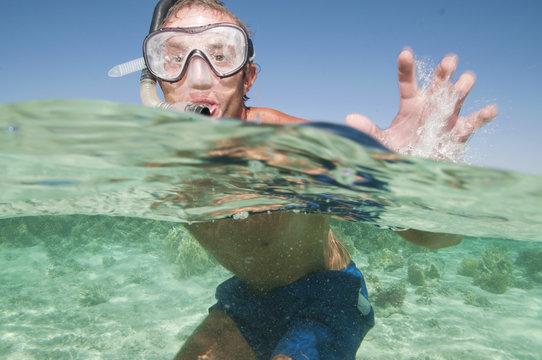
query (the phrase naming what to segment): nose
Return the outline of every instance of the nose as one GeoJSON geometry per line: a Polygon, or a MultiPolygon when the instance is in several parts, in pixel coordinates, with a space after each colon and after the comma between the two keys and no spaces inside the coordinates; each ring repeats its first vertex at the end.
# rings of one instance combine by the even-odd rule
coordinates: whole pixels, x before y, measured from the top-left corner
{"type": "Polygon", "coordinates": [[[215,76],[212,70],[209,65],[201,56],[195,55],[189,61],[188,68],[186,74],[186,84],[193,88],[198,89],[206,89],[212,86],[215,76]]]}

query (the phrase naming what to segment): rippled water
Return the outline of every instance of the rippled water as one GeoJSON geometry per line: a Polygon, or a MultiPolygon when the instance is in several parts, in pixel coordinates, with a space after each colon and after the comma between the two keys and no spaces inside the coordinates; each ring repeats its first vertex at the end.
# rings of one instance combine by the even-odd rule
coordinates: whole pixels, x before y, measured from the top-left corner
{"type": "Polygon", "coordinates": [[[358,359],[536,359],[542,351],[542,177],[394,155],[362,134],[335,124],[276,126],[248,124],[233,120],[214,120],[107,102],[57,100],[0,105],[0,358],[26,359],[43,358],[127,358],[154,359],[171,358],[213,303],[214,287],[230,274],[214,263],[184,229],[182,223],[231,217],[244,218],[252,213],[285,210],[334,215],[333,227],[367,277],[369,290],[377,312],[377,326],[369,333],[358,354],[358,359]],[[401,242],[389,228],[411,228],[467,235],[461,246],[430,252],[401,242]]]}
{"type": "Polygon", "coordinates": [[[321,123],[289,126],[254,125],[232,120],[216,120],[106,102],[72,101],[43,101],[37,102],[1,105],[2,129],[0,167],[4,170],[0,177],[2,181],[0,217],[48,214],[100,214],[133,216],[181,222],[208,220],[287,208],[307,212],[329,212],[342,219],[357,219],[387,227],[405,227],[478,236],[488,236],[522,240],[542,240],[542,177],[506,172],[396,155],[388,152],[362,133],[339,125],[321,123]]]}

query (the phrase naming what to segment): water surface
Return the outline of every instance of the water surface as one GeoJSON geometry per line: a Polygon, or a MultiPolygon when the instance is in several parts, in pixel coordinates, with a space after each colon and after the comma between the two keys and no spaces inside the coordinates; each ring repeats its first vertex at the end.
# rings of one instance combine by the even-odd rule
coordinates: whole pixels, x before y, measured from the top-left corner
{"type": "Polygon", "coordinates": [[[233,120],[214,120],[107,102],[57,100],[0,105],[0,334],[0,357],[12,359],[94,359],[113,358],[170,359],[212,305],[215,286],[230,275],[203,251],[182,225],[187,222],[246,217],[255,212],[280,211],[328,213],[334,217],[332,226],[366,276],[378,322],[358,351],[358,359],[537,359],[542,350],[542,177],[402,156],[387,151],[362,134],[338,125],[298,126],[252,125],[233,120]],[[406,243],[388,229],[410,228],[466,235],[461,245],[433,252],[406,243]]]}

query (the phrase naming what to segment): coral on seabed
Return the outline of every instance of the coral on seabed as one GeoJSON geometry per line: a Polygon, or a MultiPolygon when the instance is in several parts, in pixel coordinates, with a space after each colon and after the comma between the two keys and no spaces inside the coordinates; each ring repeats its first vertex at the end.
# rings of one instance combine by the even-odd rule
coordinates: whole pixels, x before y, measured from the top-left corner
{"type": "Polygon", "coordinates": [[[403,267],[405,264],[403,257],[391,250],[387,249],[383,249],[383,250],[370,254],[368,260],[371,267],[380,268],[390,272],[403,267]]]}
{"type": "Polygon", "coordinates": [[[399,281],[393,283],[386,287],[378,286],[375,290],[374,295],[372,295],[372,300],[375,306],[381,307],[385,308],[390,306],[397,307],[402,307],[407,292],[404,282],[399,281]]]}
{"type": "Polygon", "coordinates": [[[533,280],[533,281],[538,283],[542,283],[542,251],[523,250],[519,255],[515,263],[516,264],[524,268],[529,279],[533,280]]]}
{"type": "Polygon", "coordinates": [[[432,298],[434,295],[433,291],[430,288],[426,287],[419,287],[415,292],[415,294],[420,296],[416,301],[417,304],[424,305],[429,305],[433,304],[433,302],[432,298]]]}
{"type": "Polygon", "coordinates": [[[422,269],[419,265],[415,264],[411,264],[408,268],[408,280],[412,285],[419,286],[424,286],[425,284],[425,279],[424,274],[422,269]]]}
{"type": "Polygon", "coordinates": [[[510,273],[512,270],[512,263],[505,251],[499,248],[491,248],[485,250],[480,260],[479,265],[479,270],[485,272],[510,273]]]}
{"type": "Polygon", "coordinates": [[[478,268],[478,260],[470,258],[466,258],[464,259],[463,259],[458,269],[457,273],[460,275],[469,277],[473,277],[476,275],[478,268]]]}
{"type": "Polygon", "coordinates": [[[445,268],[444,262],[436,254],[430,253],[418,253],[411,256],[408,260],[408,279],[410,283],[416,286],[423,286],[432,281],[439,280],[444,272],[445,268]]]}
{"type": "Polygon", "coordinates": [[[496,294],[503,294],[511,284],[513,267],[512,263],[504,251],[499,248],[487,248],[484,252],[479,260],[471,259],[464,259],[458,269],[458,275],[473,277],[473,283],[483,289],[496,294]]]}
{"type": "Polygon", "coordinates": [[[474,292],[468,291],[464,294],[464,300],[465,304],[480,307],[487,307],[491,306],[490,302],[489,301],[486,297],[482,296],[478,296],[473,293],[474,292]]]}
{"type": "Polygon", "coordinates": [[[86,288],[79,293],[79,305],[88,307],[93,306],[103,303],[107,302],[109,300],[110,296],[102,286],[98,285],[93,285],[86,288]]]}
{"type": "Polygon", "coordinates": [[[479,286],[485,290],[497,294],[502,294],[506,291],[511,282],[512,264],[510,260],[504,251],[498,248],[491,248],[485,250],[478,264],[478,270],[474,277],[474,284],[479,286]]]}
{"type": "Polygon", "coordinates": [[[501,294],[505,293],[508,288],[510,284],[510,278],[508,274],[494,272],[481,274],[475,278],[474,284],[487,291],[497,294],[501,294]]]}
{"type": "Polygon", "coordinates": [[[23,221],[29,218],[9,218],[0,220],[0,249],[12,247],[29,247],[37,245],[39,243],[39,239],[29,230],[27,224],[23,221]]]}
{"type": "MultiPolygon", "coordinates": [[[[332,219],[330,223],[333,230],[341,241],[343,243],[345,238],[348,238],[355,248],[358,251],[365,255],[385,249],[391,250],[392,252],[396,253],[405,246],[405,241],[392,231],[379,228],[373,225],[360,222],[351,222],[332,219]]],[[[350,252],[354,253],[349,245],[348,241],[345,245],[350,252]]]]}

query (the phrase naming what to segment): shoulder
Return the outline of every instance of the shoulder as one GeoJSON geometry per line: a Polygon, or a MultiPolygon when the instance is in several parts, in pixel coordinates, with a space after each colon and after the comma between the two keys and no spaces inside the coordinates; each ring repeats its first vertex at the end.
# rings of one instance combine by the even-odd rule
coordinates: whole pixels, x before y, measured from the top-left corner
{"type": "Polygon", "coordinates": [[[247,115],[246,120],[249,121],[277,124],[300,123],[305,123],[310,121],[300,118],[294,117],[276,110],[268,108],[256,107],[251,107],[247,109],[247,115]]]}

